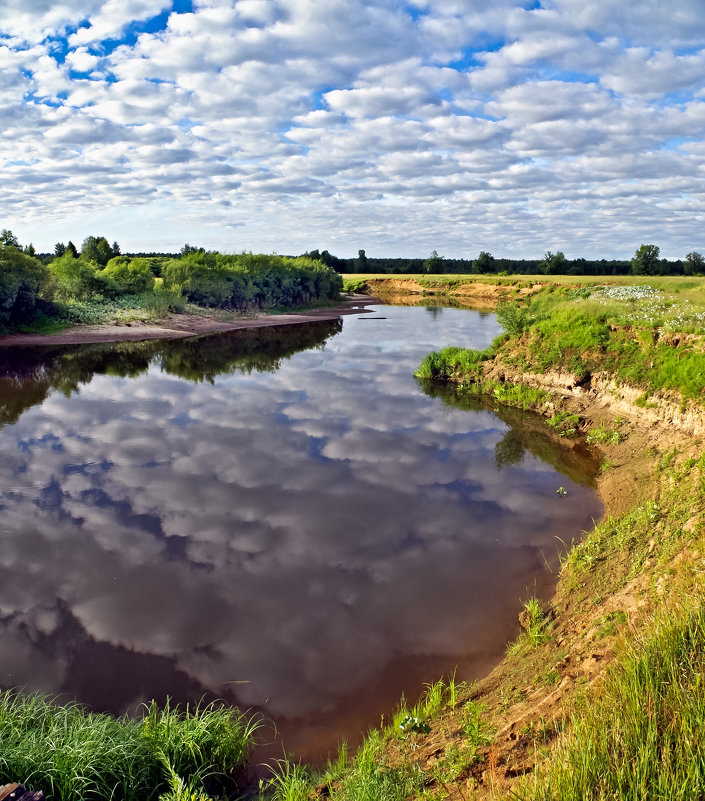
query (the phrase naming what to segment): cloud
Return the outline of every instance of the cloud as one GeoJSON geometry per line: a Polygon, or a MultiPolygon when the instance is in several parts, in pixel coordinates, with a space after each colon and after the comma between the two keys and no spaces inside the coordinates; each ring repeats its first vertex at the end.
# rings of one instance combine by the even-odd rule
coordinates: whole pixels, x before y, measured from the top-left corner
{"type": "Polygon", "coordinates": [[[508,256],[538,257],[546,248],[539,233],[556,225],[543,199],[546,186],[563,185],[562,247],[569,256],[627,257],[647,227],[667,257],[680,256],[697,246],[699,231],[661,170],[661,150],[673,153],[668,167],[684,180],[702,170],[704,50],[705,12],[699,0],[688,0],[664,18],[652,0],[634,2],[551,0],[532,10],[517,0],[488,4],[429,0],[405,6],[395,2],[260,0],[196,2],[189,13],[178,13],[167,0],[24,2],[9,0],[0,11],[0,96],[4,107],[0,156],[7,177],[5,225],[41,249],[51,250],[56,239],[79,240],[109,220],[118,230],[102,231],[127,249],[155,248],[153,221],[161,218],[159,240],[177,250],[186,224],[190,239],[214,247],[286,252],[322,247],[349,256],[365,245],[371,255],[419,255],[435,247],[450,256],[474,256],[481,249],[508,256]],[[613,210],[599,202],[608,175],[615,194],[633,191],[640,195],[640,219],[625,209],[624,224],[615,228],[613,210]]]}

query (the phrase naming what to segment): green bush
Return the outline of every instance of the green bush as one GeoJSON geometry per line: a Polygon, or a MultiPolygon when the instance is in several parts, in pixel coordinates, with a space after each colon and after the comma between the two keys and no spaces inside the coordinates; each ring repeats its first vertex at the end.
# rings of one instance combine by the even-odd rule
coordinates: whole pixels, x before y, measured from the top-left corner
{"type": "Polygon", "coordinates": [[[154,276],[147,260],[138,258],[132,259],[121,256],[110,260],[106,266],[99,274],[115,284],[123,294],[139,294],[154,288],[154,276]]]}
{"type": "Polygon", "coordinates": [[[187,254],[179,260],[172,260],[163,265],[162,272],[165,289],[180,290],[188,301],[207,307],[239,309],[285,307],[310,304],[319,300],[336,299],[342,288],[342,278],[332,269],[306,256],[294,259],[270,255],[245,253],[233,256],[195,251],[187,254]]]}
{"type": "Polygon", "coordinates": [[[99,296],[113,298],[120,293],[119,287],[93,263],[79,258],[75,258],[68,252],[62,256],[54,259],[49,265],[55,297],[60,300],[83,299],[99,296]]]}
{"type": "Polygon", "coordinates": [[[10,246],[0,246],[0,331],[5,331],[31,322],[40,301],[40,294],[47,288],[48,270],[35,259],[10,246]]]}

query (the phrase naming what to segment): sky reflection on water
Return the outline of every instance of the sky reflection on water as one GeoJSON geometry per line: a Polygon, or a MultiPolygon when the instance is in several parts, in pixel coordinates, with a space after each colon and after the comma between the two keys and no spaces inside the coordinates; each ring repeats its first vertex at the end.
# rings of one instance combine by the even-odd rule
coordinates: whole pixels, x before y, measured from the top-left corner
{"type": "Polygon", "coordinates": [[[423,394],[411,373],[426,352],[452,342],[484,348],[499,331],[494,318],[467,310],[377,307],[369,319],[353,317],[297,334],[301,347],[324,342],[326,347],[291,354],[283,334],[251,373],[257,340],[231,336],[201,350],[193,343],[153,343],[144,347],[68,349],[69,356],[32,357],[22,379],[0,379],[0,392],[15,403],[0,434],[0,684],[69,695],[104,710],[123,711],[151,697],[193,701],[206,693],[262,709],[284,726],[287,748],[305,755],[334,748],[339,737],[353,738],[406,693],[458,666],[468,678],[496,658],[515,629],[519,601],[551,583],[545,560],[555,560],[557,536],[568,542],[602,513],[595,491],[522,449],[521,437],[490,411],[465,411],[423,394]],[[512,440],[520,457],[496,463],[497,444],[512,440]]]}

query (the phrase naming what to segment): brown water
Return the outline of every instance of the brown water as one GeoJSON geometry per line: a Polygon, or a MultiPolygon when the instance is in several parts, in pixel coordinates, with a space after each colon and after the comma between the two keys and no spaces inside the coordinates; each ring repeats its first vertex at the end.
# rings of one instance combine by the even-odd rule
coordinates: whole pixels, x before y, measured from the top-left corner
{"type": "Polygon", "coordinates": [[[101,711],[128,712],[147,699],[186,701],[215,697],[262,711],[279,725],[287,751],[314,761],[334,752],[341,738],[353,743],[405,694],[415,698],[424,683],[456,671],[459,679],[475,678],[497,660],[516,631],[521,599],[549,592],[560,541],[576,539],[603,511],[590,482],[595,464],[579,449],[556,448],[517,412],[488,410],[450,393],[425,393],[411,374],[426,352],[451,342],[484,348],[499,331],[494,317],[470,310],[378,307],[366,318],[213,336],[198,340],[7,350],[0,355],[0,684],[75,698],[101,711]]]}

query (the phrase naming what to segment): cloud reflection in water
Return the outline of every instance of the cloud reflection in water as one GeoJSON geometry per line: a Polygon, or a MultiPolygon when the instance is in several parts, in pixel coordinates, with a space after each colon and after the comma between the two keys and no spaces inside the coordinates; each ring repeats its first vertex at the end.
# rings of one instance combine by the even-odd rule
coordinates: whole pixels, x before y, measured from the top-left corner
{"type": "Polygon", "coordinates": [[[70,355],[40,358],[7,392],[0,441],[3,457],[0,463],[0,684],[69,694],[98,707],[121,711],[152,696],[191,700],[207,693],[264,709],[276,719],[343,720],[345,699],[376,692],[370,723],[405,690],[459,664],[467,676],[498,654],[514,630],[519,599],[549,586],[545,560],[556,556],[556,535],[570,542],[602,510],[592,490],[529,453],[496,466],[496,447],[505,438],[521,456],[523,438],[491,412],[457,409],[421,392],[411,373],[425,353],[453,341],[484,347],[498,331],[493,318],[450,308],[430,316],[422,309],[384,307],[385,320],[345,319],[345,326],[298,333],[301,347],[326,341],[325,348],[278,354],[290,331],[269,342],[269,362],[258,356],[252,333],[244,345],[235,335],[217,344],[171,343],[70,350],[70,355]],[[555,494],[559,484],[568,488],[569,502],[555,494]],[[383,679],[394,665],[396,682],[383,679]]]}

